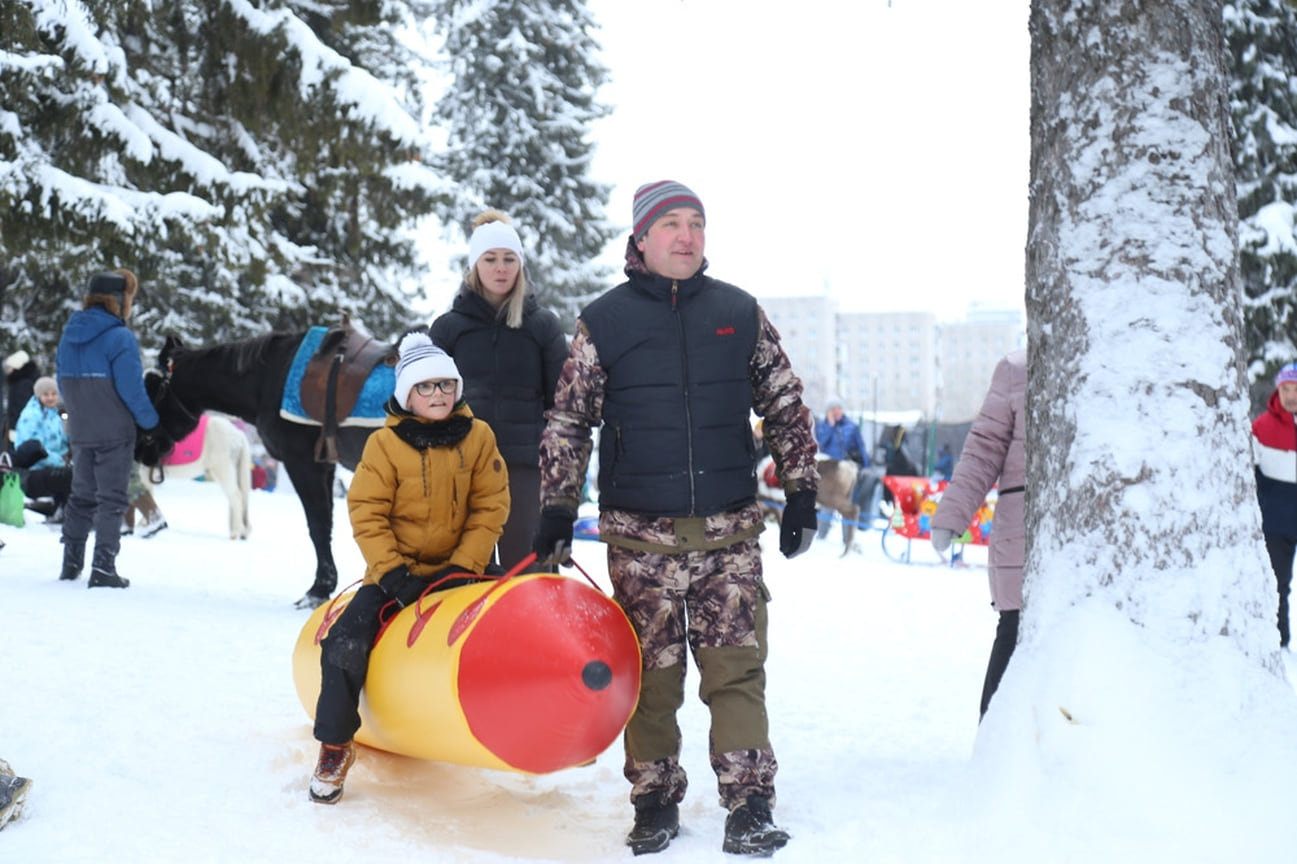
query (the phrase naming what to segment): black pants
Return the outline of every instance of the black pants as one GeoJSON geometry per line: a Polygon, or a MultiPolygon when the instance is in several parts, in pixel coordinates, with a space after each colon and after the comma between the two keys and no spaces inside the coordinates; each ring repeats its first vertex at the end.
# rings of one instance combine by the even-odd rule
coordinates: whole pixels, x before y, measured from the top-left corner
{"type": "Polygon", "coordinates": [[[23,492],[30,498],[52,498],[56,506],[65,504],[70,494],[72,485],[72,468],[60,467],[62,468],[46,468],[30,469],[19,474],[26,474],[22,478],[23,492]]]}
{"type": "Polygon", "coordinates": [[[510,464],[509,469],[510,512],[497,547],[499,563],[506,571],[512,568],[531,552],[535,533],[539,524],[540,470],[538,466],[531,465],[519,466],[510,464]]]}
{"type": "Polygon", "coordinates": [[[1019,621],[1019,610],[1001,611],[986,673],[981,700],[979,720],[984,715],[1006,669],[1015,648],[1019,621]]]}
{"type": "Polygon", "coordinates": [[[1290,640],[1289,611],[1289,596],[1293,573],[1294,555],[1297,550],[1297,541],[1280,535],[1265,534],[1265,543],[1276,578],[1279,603],[1277,621],[1281,647],[1286,647],[1290,640]]]}
{"type": "Polygon", "coordinates": [[[366,679],[370,653],[381,626],[380,612],[390,598],[376,585],[366,584],[361,586],[322,642],[321,662],[322,678],[315,716],[314,737],[323,743],[341,744],[351,741],[361,724],[358,710],[360,695],[366,679]]]}

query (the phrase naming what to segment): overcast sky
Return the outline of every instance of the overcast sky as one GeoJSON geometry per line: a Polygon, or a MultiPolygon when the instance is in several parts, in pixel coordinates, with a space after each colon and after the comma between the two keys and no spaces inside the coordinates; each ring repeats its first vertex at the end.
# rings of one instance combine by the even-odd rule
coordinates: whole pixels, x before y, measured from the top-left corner
{"type": "MultiPolygon", "coordinates": [[[[592,174],[615,185],[608,211],[614,222],[629,226],[633,189],[650,180],[673,178],[693,188],[707,208],[709,273],[762,296],[832,293],[845,311],[929,309],[942,318],[961,318],[971,300],[1022,308],[1029,163],[1029,45],[1027,0],[977,3],[957,0],[802,0],[794,4],[749,0],[589,0],[612,79],[599,94],[615,111],[593,131],[598,147],[592,174]]],[[[624,234],[605,257],[619,270],[624,234]]]]}

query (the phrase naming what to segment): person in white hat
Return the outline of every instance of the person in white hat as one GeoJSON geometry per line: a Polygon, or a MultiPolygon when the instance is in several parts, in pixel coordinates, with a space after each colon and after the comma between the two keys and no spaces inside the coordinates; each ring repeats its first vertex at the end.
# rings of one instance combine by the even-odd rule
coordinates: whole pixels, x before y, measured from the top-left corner
{"type": "Polygon", "coordinates": [[[462,584],[484,573],[509,512],[508,474],[490,426],[475,417],[461,397],[462,380],[454,363],[422,329],[409,332],[399,340],[394,393],[388,403],[386,424],[369,436],[347,494],[354,537],[366,562],[363,583],[321,644],[321,684],[313,732],[321,747],[308,795],[315,803],[334,804],[341,800],[346,774],[355,758],[353,738],[360,725],[358,702],[367,671],[369,652],[381,627],[381,611],[390,604],[400,607],[414,603],[426,590],[462,584]]]}
{"type": "Polygon", "coordinates": [[[475,218],[469,244],[468,269],[450,310],[436,318],[429,329],[434,342],[449,353],[463,376],[464,396],[476,416],[489,424],[496,435],[497,443],[509,469],[511,512],[498,546],[499,564],[510,569],[529,553],[539,518],[539,441],[546,410],[553,405],[554,388],[567,353],[567,342],[557,316],[541,306],[529,288],[521,239],[504,212],[489,209],[475,218]]]}
{"type": "Polygon", "coordinates": [[[25,350],[19,349],[6,357],[2,363],[6,381],[6,408],[3,416],[4,436],[0,443],[0,449],[12,449],[18,419],[22,411],[34,393],[34,384],[40,376],[40,371],[38,366],[25,350]]]}

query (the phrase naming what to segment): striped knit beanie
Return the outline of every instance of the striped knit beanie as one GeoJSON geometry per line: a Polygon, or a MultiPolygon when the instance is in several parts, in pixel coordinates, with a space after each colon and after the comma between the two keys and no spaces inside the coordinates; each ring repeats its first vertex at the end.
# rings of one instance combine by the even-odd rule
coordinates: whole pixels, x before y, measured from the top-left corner
{"type": "Polygon", "coordinates": [[[699,198],[687,187],[675,181],[664,180],[642,185],[636,190],[633,201],[633,237],[637,240],[641,240],[654,222],[664,213],[674,208],[687,207],[695,209],[705,218],[705,211],[699,198]]]}
{"type": "Polygon", "coordinates": [[[463,382],[455,363],[445,351],[435,345],[426,331],[416,329],[401,338],[398,349],[399,356],[395,368],[396,378],[394,397],[402,408],[408,408],[410,393],[416,384],[429,380],[456,379],[456,400],[462,397],[463,382]]]}
{"type": "Polygon", "coordinates": [[[1297,382],[1297,363],[1289,363],[1281,368],[1278,372],[1275,379],[1275,387],[1277,388],[1281,383],[1288,382],[1297,382]]]}

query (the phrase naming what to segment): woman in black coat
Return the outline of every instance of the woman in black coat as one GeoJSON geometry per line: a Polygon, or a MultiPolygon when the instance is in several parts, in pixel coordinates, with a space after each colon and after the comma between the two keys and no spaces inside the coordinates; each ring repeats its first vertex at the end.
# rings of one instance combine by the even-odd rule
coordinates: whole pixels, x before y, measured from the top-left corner
{"type": "Polygon", "coordinates": [[[33,395],[35,382],[40,376],[39,368],[26,351],[21,349],[6,357],[3,363],[7,393],[6,404],[6,413],[3,419],[4,439],[0,443],[0,450],[12,451],[17,442],[13,438],[13,433],[22,410],[33,395]]]}
{"type": "Polygon", "coordinates": [[[452,356],[463,378],[465,398],[474,415],[490,424],[508,468],[511,511],[498,545],[499,563],[509,569],[530,552],[539,517],[539,440],[545,425],[544,412],[553,405],[554,390],[567,353],[567,343],[558,318],[528,294],[520,238],[504,213],[489,209],[475,219],[469,245],[468,272],[450,310],[433,321],[430,330],[434,341],[452,356]]]}

